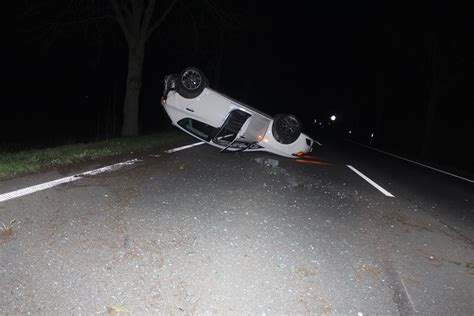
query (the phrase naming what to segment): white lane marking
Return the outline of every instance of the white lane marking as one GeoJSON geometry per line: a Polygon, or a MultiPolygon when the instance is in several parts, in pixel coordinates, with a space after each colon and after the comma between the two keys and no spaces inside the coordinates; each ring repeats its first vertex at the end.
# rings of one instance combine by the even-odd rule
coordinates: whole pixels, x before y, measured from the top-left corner
{"type": "Polygon", "coordinates": [[[452,173],[435,168],[428,165],[423,164],[403,157],[387,152],[381,150],[376,148],[359,143],[358,142],[350,141],[364,147],[383,153],[399,159],[400,159],[419,165],[433,170],[444,174],[464,180],[469,182],[474,183],[474,180],[463,177],[452,173]]]}
{"type": "Polygon", "coordinates": [[[186,149],[197,146],[204,144],[206,143],[204,142],[200,142],[196,143],[180,147],[164,151],[167,153],[171,153],[186,149]]]}
{"type": "Polygon", "coordinates": [[[316,140],[313,141],[319,145],[319,146],[323,146],[321,143],[316,140]]]}
{"type": "Polygon", "coordinates": [[[6,201],[12,199],[33,193],[54,187],[64,183],[66,183],[78,180],[84,177],[84,176],[93,175],[109,171],[116,170],[125,166],[133,164],[141,160],[136,159],[132,159],[127,161],[104,167],[85,172],[83,173],[70,176],[47,182],[14,191],[6,193],[0,194],[0,202],[6,201]]]}
{"type": "Polygon", "coordinates": [[[394,197],[392,194],[377,184],[369,178],[352,166],[351,165],[347,165],[347,167],[351,169],[353,171],[360,176],[369,183],[376,188],[385,195],[389,197],[394,197]]]}

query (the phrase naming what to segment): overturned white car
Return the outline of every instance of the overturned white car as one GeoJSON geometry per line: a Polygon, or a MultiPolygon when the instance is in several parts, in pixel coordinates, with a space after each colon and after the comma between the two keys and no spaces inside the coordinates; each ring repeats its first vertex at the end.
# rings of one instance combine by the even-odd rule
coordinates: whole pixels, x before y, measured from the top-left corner
{"type": "Polygon", "coordinates": [[[219,148],[223,151],[266,151],[282,156],[295,158],[311,151],[314,141],[308,136],[301,132],[302,126],[301,122],[296,116],[289,114],[279,114],[273,117],[209,88],[207,80],[199,69],[194,67],[188,67],[179,74],[172,74],[165,77],[164,90],[161,102],[170,118],[173,125],[187,133],[209,144],[219,148]]]}

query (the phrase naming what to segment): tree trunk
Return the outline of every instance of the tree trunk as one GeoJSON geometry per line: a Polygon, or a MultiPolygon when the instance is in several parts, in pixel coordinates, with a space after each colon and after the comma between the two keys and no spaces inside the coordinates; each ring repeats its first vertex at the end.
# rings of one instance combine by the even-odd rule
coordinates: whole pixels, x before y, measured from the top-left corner
{"type": "Polygon", "coordinates": [[[145,42],[134,45],[129,44],[129,55],[128,70],[126,86],[126,92],[124,102],[123,113],[122,136],[136,136],[138,133],[138,123],[139,99],[142,83],[142,77],[143,63],[145,51],[145,42]]]}

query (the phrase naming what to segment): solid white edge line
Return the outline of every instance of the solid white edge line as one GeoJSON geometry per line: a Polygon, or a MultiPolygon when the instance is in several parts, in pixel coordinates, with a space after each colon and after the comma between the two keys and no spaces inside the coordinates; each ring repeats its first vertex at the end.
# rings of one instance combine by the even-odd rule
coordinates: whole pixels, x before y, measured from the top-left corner
{"type": "Polygon", "coordinates": [[[376,148],[359,143],[354,141],[349,141],[361,146],[380,152],[390,156],[410,162],[419,165],[433,170],[444,174],[464,180],[469,182],[474,183],[474,180],[469,179],[452,173],[435,168],[428,165],[423,164],[403,157],[387,152],[381,150],[376,148]]]}
{"type": "Polygon", "coordinates": [[[186,149],[197,146],[204,144],[206,143],[204,142],[200,142],[196,143],[180,147],[164,151],[167,153],[171,153],[186,149]]]}
{"type": "Polygon", "coordinates": [[[90,175],[94,175],[108,171],[115,170],[127,165],[131,165],[135,163],[141,161],[137,159],[127,161],[104,167],[78,174],[54,180],[36,185],[14,191],[9,192],[0,194],[0,202],[2,202],[19,197],[30,194],[47,189],[57,186],[61,184],[70,182],[78,180],[86,176],[90,175]]]}
{"type": "Polygon", "coordinates": [[[348,169],[349,168],[365,180],[369,183],[376,188],[385,195],[389,197],[395,197],[392,194],[377,184],[373,181],[351,165],[347,165],[348,169]]]}
{"type": "Polygon", "coordinates": [[[82,178],[79,176],[74,176],[71,176],[55,180],[40,184],[32,186],[18,190],[6,193],[0,195],[0,202],[2,202],[19,197],[33,193],[51,188],[57,186],[61,184],[70,182],[75,181],[82,178]]]}
{"type": "Polygon", "coordinates": [[[90,175],[95,175],[101,173],[118,169],[128,165],[131,165],[135,163],[141,161],[137,159],[134,159],[130,160],[118,163],[113,165],[107,166],[89,171],[76,175],[80,177],[90,175]]]}

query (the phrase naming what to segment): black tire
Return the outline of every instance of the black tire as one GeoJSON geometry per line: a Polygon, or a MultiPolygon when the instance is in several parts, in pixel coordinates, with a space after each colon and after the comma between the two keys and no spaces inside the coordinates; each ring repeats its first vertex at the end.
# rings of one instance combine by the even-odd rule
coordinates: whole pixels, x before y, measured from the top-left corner
{"type": "Polygon", "coordinates": [[[279,143],[284,144],[290,144],[297,140],[301,133],[302,129],[302,124],[299,118],[294,115],[288,114],[279,114],[274,117],[272,131],[274,137],[279,143]]]}
{"type": "Polygon", "coordinates": [[[176,88],[178,93],[185,98],[194,98],[200,95],[201,93],[207,85],[207,81],[204,76],[202,71],[195,67],[188,67],[183,70],[180,74],[176,82],[176,88]]]}

